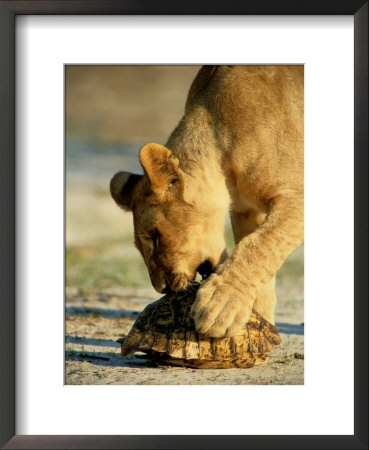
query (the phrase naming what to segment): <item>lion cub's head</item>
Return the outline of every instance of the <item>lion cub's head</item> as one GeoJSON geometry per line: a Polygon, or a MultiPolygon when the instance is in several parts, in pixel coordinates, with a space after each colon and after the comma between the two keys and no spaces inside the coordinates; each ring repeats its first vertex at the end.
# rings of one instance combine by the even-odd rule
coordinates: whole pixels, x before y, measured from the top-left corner
{"type": "Polygon", "coordinates": [[[145,175],[136,175],[126,172],[118,172],[112,179],[110,185],[111,194],[116,203],[125,210],[133,212],[135,244],[142,255],[148,269],[153,286],[160,293],[170,290],[176,291],[186,288],[195,277],[197,270],[204,277],[208,276],[224,254],[224,214],[207,209],[206,205],[207,199],[194,202],[190,199],[197,195],[190,181],[191,177],[183,173],[179,167],[179,161],[167,148],[158,144],[147,144],[141,149],[139,158],[145,175]]]}

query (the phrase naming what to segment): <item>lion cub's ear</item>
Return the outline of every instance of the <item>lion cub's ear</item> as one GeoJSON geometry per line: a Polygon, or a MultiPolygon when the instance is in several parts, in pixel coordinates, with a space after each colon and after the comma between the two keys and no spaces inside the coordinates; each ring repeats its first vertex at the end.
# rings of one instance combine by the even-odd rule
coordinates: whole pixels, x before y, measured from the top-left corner
{"type": "Polygon", "coordinates": [[[138,181],[142,178],[142,175],[137,175],[127,172],[121,171],[114,175],[110,183],[110,189],[111,195],[117,204],[122,208],[128,211],[132,211],[132,196],[138,181]]]}
{"type": "Polygon", "coordinates": [[[179,166],[179,161],[168,148],[159,144],[149,143],[144,146],[140,151],[139,158],[145,173],[149,179],[152,187],[155,192],[159,194],[165,194],[167,191],[175,186],[183,186],[183,178],[179,166]]]}

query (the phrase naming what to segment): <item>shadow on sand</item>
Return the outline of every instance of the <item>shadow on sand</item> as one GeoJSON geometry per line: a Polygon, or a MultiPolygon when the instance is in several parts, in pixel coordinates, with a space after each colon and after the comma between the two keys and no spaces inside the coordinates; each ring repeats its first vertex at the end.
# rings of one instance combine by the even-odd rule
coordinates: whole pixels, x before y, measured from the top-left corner
{"type": "Polygon", "coordinates": [[[132,354],[125,358],[121,358],[120,351],[120,345],[118,342],[111,340],[80,337],[66,336],[65,341],[66,345],[65,356],[65,361],[73,361],[88,362],[95,365],[118,367],[156,367],[151,363],[144,358],[132,354]],[[83,345],[98,347],[111,347],[111,351],[105,349],[101,352],[97,350],[89,349],[84,350],[83,345]],[[68,344],[81,345],[82,349],[76,349],[72,347],[67,347],[68,344]]]}
{"type": "Polygon", "coordinates": [[[145,359],[138,358],[134,355],[131,355],[125,358],[121,358],[120,353],[108,352],[79,351],[74,350],[66,350],[65,355],[66,361],[73,361],[88,362],[95,365],[115,367],[132,367],[130,368],[139,367],[148,367],[152,368],[156,366],[145,359]]]}
{"type": "Polygon", "coordinates": [[[90,307],[70,306],[72,307],[67,307],[65,311],[69,316],[96,317],[112,318],[127,317],[134,319],[136,319],[139,313],[139,311],[126,310],[122,309],[110,309],[102,308],[90,307]]]}
{"type": "Polygon", "coordinates": [[[113,347],[117,348],[121,346],[118,342],[111,340],[103,339],[99,339],[80,337],[66,336],[66,344],[70,343],[73,344],[85,345],[96,346],[109,347],[113,347]]]}
{"type": "Polygon", "coordinates": [[[295,324],[281,323],[277,323],[274,325],[278,328],[278,332],[290,335],[296,334],[294,335],[304,335],[304,324],[295,324]]]}

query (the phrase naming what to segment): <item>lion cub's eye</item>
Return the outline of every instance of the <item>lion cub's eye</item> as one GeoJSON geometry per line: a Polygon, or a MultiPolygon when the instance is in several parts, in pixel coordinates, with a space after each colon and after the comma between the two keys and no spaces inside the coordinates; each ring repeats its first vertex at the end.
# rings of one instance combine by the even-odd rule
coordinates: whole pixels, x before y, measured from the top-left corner
{"type": "Polygon", "coordinates": [[[155,228],[152,236],[152,240],[154,248],[155,251],[158,248],[159,244],[159,233],[157,229],[155,228]]]}

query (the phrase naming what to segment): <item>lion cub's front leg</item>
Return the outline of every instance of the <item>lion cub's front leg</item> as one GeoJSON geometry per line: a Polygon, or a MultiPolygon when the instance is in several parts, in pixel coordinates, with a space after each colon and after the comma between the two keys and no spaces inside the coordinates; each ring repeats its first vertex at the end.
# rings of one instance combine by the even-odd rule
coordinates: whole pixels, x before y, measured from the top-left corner
{"type": "Polygon", "coordinates": [[[198,332],[214,337],[232,336],[236,334],[249,319],[257,294],[273,277],[288,255],[303,242],[303,198],[294,198],[278,198],[273,201],[271,209],[264,222],[255,232],[244,238],[237,244],[232,254],[201,287],[198,292],[196,300],[192,308],[192,313],[198,332]]]}

